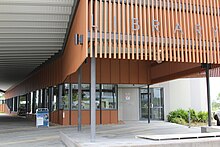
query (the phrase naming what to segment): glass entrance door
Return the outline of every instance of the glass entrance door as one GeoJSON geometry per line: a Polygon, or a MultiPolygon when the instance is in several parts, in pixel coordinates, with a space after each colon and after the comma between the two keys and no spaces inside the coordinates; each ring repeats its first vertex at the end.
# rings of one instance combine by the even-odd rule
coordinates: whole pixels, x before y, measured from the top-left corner
{"type": "Polygon", "coordinates": [[[148,119],[148,116],[150,112],[150,119],[153,120],[164,120],[164,101],[163,92],[163,88],[150,88],[150,111],[149,113],[148,110],[148,96],[147,89],[143,88],[145,89],[140,89],[140,119],[143,120],[148,119]]]}
{"type": "Polygon", "coordinates": [[[140,107],[141,111],[140,109],[141,114],[140,112],[141,116],[140,115],[141,119],[148,119],[148,93],[141,93],[140,102],[141,100],[140,107]]]}

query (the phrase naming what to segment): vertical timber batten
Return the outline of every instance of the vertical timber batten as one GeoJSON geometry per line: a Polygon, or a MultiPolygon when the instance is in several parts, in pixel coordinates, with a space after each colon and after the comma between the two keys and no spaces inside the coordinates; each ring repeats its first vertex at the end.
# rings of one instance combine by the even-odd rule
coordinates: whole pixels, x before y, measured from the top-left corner
{"type": "Polygon", "coordinates": [[[201,5],[199,0],[163,0],[154,1],[148,0],[144,1],[140,0],[123,1],[113,0],[105,1],[107,0],[99,1],[99,8],[96,6],[97,0],[91,0],[91,3],[95,3],[95,12],[91,11],[88,13],[96,13],[95,22],[99,21],[99,27],[95,29],[95,34],[90,28],[90,44],[95,39],[95,47],[98,51],[96,57],[105,57],[123,59],[141,60],[164,61],[184,62],[201,63],[219,63],[219,29],[216,28],[220,24],[217,20],[219,19],[219,10],[218,1],[211,1],[209,2],[202,0],[201,5]],[[106,13],[97,15],[97,12],[102,12],[102,7],[106,13]],[[102,49],[102,44],[105,44],[104,52],[102,49]],[[214,27],[217,35],[214,35],[213,29],[214,27]],[[99,42],[97,47],[96,46],[96,40],[99,42]],[[105,21],[102,22],[103,16],[105,21]],[[106,45],[108,41],[108,49],[106,45]],[[103,33],[103,29],[104,27],[104,36],[103,33]]]}

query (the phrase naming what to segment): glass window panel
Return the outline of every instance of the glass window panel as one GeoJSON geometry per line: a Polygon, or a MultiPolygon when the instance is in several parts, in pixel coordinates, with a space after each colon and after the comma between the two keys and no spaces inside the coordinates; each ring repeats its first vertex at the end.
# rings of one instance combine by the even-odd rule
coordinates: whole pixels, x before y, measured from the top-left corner
{"type": "Polygon", "coordinates": [[[101,104],[103,109],[117,109],[117,87],[116,85],[104,84],[102,86],[101,98],[102,96],[102,104],[101,104]]]}
{"type": "Polygon", "coordinates": [[[72,84],[72,110],[77,109],[78,109],[78,84],[72,84]]]}
{"type": "Polygon", "coordinates": [[[39,108],[39,90],[37,90],[36,93],[36,102],[35,100],[36,104],[36,109],[39,108]]]}
{"type": "MultiPolygon", "coordinates": [[[[105,84],[106,85],[96,84],[96,109],[100,109],[100,96],[102,96],[102,108],[105,109],[117,109],[117,85],[105,84]],[[100,91],[100,86],[103,89],[101,90],[100,91]]],[[[82,84],[82,99],[81,108],[85,110],[86,109],[90,109],[90,96],[91,98],[90,89],[90,84],[82,84]]],[[[72,109],[74,110],[78,109],[78,84],[72,84],[72,109]]],[[[67,88],[68,90],[68,86],[64,86],[67,88]]],[[[67,90],[66,90],[67,92],[69,91],[67,90]]]]}
{"type": "Polygon", "coordinates": [[[100,94],[99,89],[96,89],[96,109],[100,109],[100,94]]]}
{"type": "Polygon", "coordinates": [[[69,110],[69,98],[68,97],[69,93],[68,95],[69,89],[69,84],[64,84],[64,86],[62,100],[63,107],[61,107],[65,110],[69,110]]]}
{"type": "Polygon", "coordinates": [[[54,86],[53,90],[53,94],[52,105],[52,111],[56,111],[57,109],[57,99],[59,90],[58,92],[58,86],[54,86]]]}
{"type": "Polygon", "coordinates": [[[82,101],[81,108],[84,109],[90,109],[90,92],[88,91],[82,91],[82,101]]]}

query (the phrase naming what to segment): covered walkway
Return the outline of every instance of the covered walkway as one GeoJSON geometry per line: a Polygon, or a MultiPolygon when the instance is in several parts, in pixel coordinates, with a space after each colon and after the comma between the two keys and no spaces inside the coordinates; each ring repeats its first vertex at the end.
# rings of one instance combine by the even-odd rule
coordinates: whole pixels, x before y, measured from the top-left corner
{"type": "MultiPolygon", "coordinates": [[[[6,114],[0,113],[0,143],[1,141],[0,147],[5,146],[21,146],[25,147],[36,146],[51,146],[61,147],[66,146],[62,142],[60,138],[60,130],[67,135],[71,136],[71,138],[75,139],[81,142],[83,146],[91,146],[89,138],[90,133],[90,126],[82,126],[82,132],[79,133],[77,130],[77,127],[63,126],[52,126],[48,128],[35,128],[35,122],[28,120],[23,117],[10,116],[6,114]]],[[[135,135],[147,135],[166,134],[189,133],[196,133],[200,132],[200,127],[188,128],[189,127],[160,121],[154,121],[150,124],[147,123],[147,121],[129,121],[122,124],[114,125],[97,125],[97,143],[99,143],[94,145],[101,145],[101,146],[109,144],[109,141],[116,141],[121,140],[123,145],[123,141],[129,140],[137,144],[141,143],[141,144],[146,142],[145,140],[135,139],[135,135]],[[102,140],[100,143],[100,139],[102,140]]]]}
{"type": "Polygon", "coordinates": [[[49,147],[50,146],[62,147],[64,146],[59,137],[59,132],[61,129],[64,130],[68,130],[68,127],[53,126],[49,128],[38,128],[38,130],[35,126],[35,122],[27,119],[24,117],[9,116],[9,115],[2,113],[0,113],[0,147],[11,147],[15,146],[16,147],[20,146],[24,147],[45,146],[49,147]]]}

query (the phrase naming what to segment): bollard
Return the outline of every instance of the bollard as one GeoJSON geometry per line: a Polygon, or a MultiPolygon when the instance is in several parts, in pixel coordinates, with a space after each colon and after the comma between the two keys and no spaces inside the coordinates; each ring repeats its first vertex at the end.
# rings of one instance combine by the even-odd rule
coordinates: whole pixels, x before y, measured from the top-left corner
{"type": "Polygon", "coordinates": [[[188,126],[190,129],[191,125],[191,118],[190,109],[188,112],[188,126]]]}

